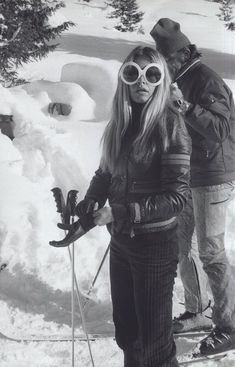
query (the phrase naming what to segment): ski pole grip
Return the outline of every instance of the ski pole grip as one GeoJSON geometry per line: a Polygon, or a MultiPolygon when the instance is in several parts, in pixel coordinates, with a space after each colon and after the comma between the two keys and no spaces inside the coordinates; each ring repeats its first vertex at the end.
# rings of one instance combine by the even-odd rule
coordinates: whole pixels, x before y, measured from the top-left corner
{"type": "Polygon", "coordinates": [[[75,216],[75,209],[77,204],[78,190],[70,190],[68,193],[68,202],[67,206],[69,203],[70,209],[70,214],[71,216],[75,216]]]}
{"type": "Polygon", "coordinates": [[[63,197],[62,190],[58,187],[56,187],[51,190],[53,194],[55,201],[57,209],[57,212],[61,214],[65,213],[64,212],[65,206],[64,198],[63,197]]]}

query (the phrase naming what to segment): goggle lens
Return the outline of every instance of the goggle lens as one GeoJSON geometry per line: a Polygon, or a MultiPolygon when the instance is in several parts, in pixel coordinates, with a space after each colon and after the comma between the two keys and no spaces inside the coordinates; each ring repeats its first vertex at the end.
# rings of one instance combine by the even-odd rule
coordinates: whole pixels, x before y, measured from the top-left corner
{"type": "Polygon", "coordinates": [[[159,81],[161,78],[161,72],[158,67],[154,66],[150,66],[152,67],[148,68],[145,74],[146,80],[150,83],[154,83],[152,84],[159,82],[159,81]]]}
{"type": "Polygon", "coordinates": [[[123,69],[123,73],[122,73],[124,80],[126,80],[128,82],[133,83],[137,81],[139,77],[139,72],[137,68],[133,65],[128,65],[123,69]]]}

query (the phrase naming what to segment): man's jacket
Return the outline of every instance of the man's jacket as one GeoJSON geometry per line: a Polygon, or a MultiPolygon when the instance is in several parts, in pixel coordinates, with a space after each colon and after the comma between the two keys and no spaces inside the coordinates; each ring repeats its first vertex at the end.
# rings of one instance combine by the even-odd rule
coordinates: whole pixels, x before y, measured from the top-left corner
{"type": "Polygon", "coordinates": [[[182,130],[179,121],[177,126],[177,136],[174,143],[172,142],[167,152],[161,152],[161,150],[155,153],[151,160],[143,162],[136,162],[133,154],[132,143],[130,135],[125,138],[119,159],[115,168],[115,172],[111,173],[106,170],[105,173],[100,167],[96,172],[90,184],[85,198],[94,200],[99,203],[99,207],[102,207],[108,199],[114,217],[114,221],[109,229],[112,234],[116,232],[128,233],[132,236],[141,233],[145,233],[163,230],[170,228],[176,224],[175,220],[178,213],[182,210],[187,199],[189,188],[189,182],[191,142],[185,128],[182,130]]]}
{"type": "Polygon", "coordinates": [[[185,121],[192,140],[191,171],[191,187],[216,185],[231,181],[235,179],[235,113],[233,97],[231,91],[221,78],[212,70],[197,59],[184,67],[176,79],[178,86],[181,90],[185,100],[192,104],[185,116],[185,121]]]}

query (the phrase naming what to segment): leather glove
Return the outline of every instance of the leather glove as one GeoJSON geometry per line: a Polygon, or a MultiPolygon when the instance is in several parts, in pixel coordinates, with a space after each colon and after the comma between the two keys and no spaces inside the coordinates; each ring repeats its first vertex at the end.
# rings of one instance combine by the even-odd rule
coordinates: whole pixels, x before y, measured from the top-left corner
{"type": "Polygon", "coordinates": [[[77,215],[80,219],[80,217],[84,217],[86,214],[91,213],[95,210],[98,205],[93,199],[88,199],[84,198],[86,199],[81,200],[77,205],[75,209],[76,216],[77,215]]]}

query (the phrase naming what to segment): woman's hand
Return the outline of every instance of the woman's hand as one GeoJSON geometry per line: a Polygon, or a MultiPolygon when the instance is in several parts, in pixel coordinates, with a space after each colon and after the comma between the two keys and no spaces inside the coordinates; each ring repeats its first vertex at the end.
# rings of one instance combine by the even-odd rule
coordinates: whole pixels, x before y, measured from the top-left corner
{"type": "Polygon", "coordinates": [[[93,213],[94,223],[95,225],[102,226],[107,224],[113,221],[114,219],[112,213],[112,209],[109,207],[104,207],[98,210],[93,213]]]}
{"type": "Polygon", "coordinates": [[[93,213],[94,210],[98,209],[98,203],[91,199],[82,199],[77,205],[75,209],[76,214],[79,218],[84,216],[85,215],[89,213],[93,213]]]}

